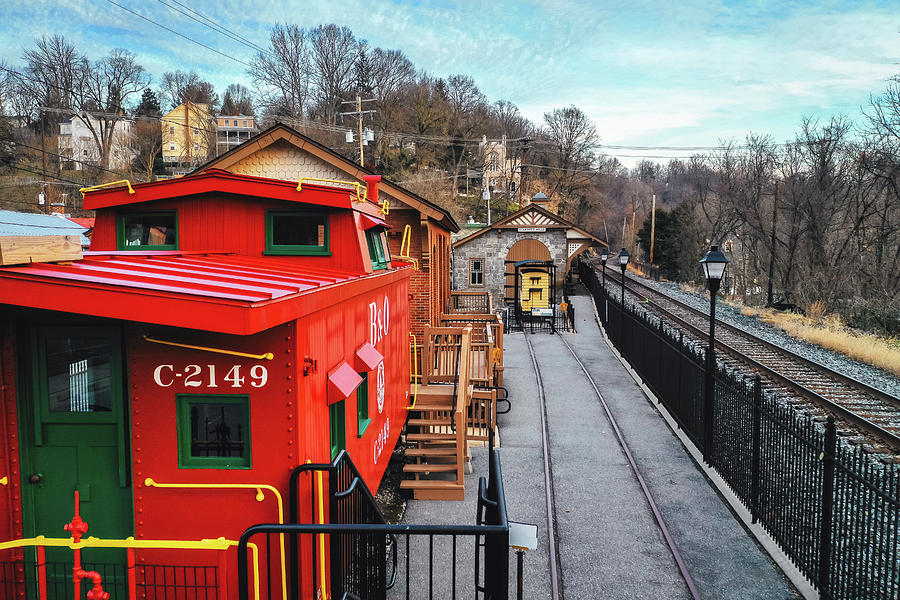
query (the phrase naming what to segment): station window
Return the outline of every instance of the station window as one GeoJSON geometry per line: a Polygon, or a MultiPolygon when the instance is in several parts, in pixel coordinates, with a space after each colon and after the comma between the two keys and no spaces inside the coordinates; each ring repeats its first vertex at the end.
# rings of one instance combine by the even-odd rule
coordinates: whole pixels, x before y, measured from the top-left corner
{"type": "Polygon", "coordinates": [[[370,422],[369,413],[368,372],[359,373],[362,381],[357,388],[357,405],[358,427],[357,437],[362,437],[370,422]]]}
{"type": "Polygon", "coordinates": [[[283,211],[271,210],[266,212],[266,243],[265,254],[274,255],[330,255],[329,245],[328,214],[320,212],[296,211],[283,211]]]}
{"type": "Polygon", "coordinates": [[[331,459],[334,460],[340,451],[346,448],[345,425],[345,404],[344,399],[329,405],[331,459]]]}
{"type": "Polygon", "coordinates": [[[174,126],[170,126],[169,131],[170,134],[173,135],[175,134],[175,128],[174,126]]]}
{"type": "Polygon", "coordinates": [[[123,213],[118,216],[117,238],[117,246],[119,250],[177,250],[177,217],[175,211],[155,211],[157,212],[133,213],[123,213]]]}
{"type": "Polygon", "coordinates": [[[483,258],[474,258],[469,260],[470,286],[484,286],[484,264],[485,262],[483,258]]]}
{"type": "Polygon", "coordinates": [[[180,395],[176,396],[179,468],[213,468],[228,469],[251,468],[249,397],[244,395],[180,395]]]}
{"type": "Polygon", "coordinates": [[[366,231],[366,235],[373,269],[378,270],[384,269],[388,267],[390,263],[390,256],[386,249],[383,231],[379,226],[366,231]]]}

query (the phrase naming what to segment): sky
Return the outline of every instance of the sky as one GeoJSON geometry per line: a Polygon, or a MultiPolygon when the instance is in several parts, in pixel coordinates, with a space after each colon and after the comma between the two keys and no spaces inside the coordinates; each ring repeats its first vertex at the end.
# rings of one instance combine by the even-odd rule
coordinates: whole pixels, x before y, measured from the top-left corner
{"type": "Polygon", "coordinates": [[[5,12],[0,28],[0,57],[13,66],[20,65],[22,52],[43,35],[62,34],[90,58],[98,59],[117,47],[128,49],[158,81],[164,71],[195,70],[219,90],[236,81],[252,87],[245,68],[254,51],[172,10],[179,1],[260,46],[267,46],[271,27],[278,22],[310,27],[330,22],[346,26],[372,46],[402,50],[418,68],[440,77],[460,73],[472,76],[489,101],[509,100],[537,124],[547,111],[575,104],[594,121],[604,145],[650,147],[643,150],[604,147],[604,152],[632,165],[641,157],[687,156],[691,150],[669,151],[659,147],[714,146],[728,140],[742,141],[748,133],[769,134],[778,142],[792,140],[804,117],[825,120],[837,114],[858,120],[871,95],[882,93],[890,76],[900,73],[900,1],[832,1],[594,0],[510,0],[445,2],[430,0],[324,0],[254,2],[226,0],[24,0],[5,12]],[[170,29],[238,60],[231,59],[189,42],[170,29]]]}

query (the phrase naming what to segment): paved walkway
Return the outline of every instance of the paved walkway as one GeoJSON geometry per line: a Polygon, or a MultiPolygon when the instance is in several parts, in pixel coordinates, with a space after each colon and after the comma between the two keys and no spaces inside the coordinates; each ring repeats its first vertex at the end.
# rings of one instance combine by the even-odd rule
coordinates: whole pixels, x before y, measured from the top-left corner
{"type": "MultiPolygon", "coordinates": [[[[555,493],[563,594],[567,598],[638,599],[679,599],[691,597],[593,390],[557,335],[530,334],[546,390],[553,482],[555,493]]],[[[595,322],[588,296],[573,297],[578,333],[565,335],[589,370],[622,431],[703,599],[780,599],[800,597],[778,569],[738,521],[649,400],[607,346],[595,322]]],[[[538,549],[525,555],[525,599],[551,597],[539,406],[532,364],[523,333],[505,336],[505,381],[510,391],[513,411],[500,417],[501,458],[510,520],[539,524],[538,549]]],[[[410,502],[404,523],[474,523],[477,478],[487,472],[486,451],[473,450],[474,475],[467,476],[466,502],[410,502]]],[[[472,573],[461,572],[462,589],[471,590],[472,573]]],[[[511,561],[511,598],[515,598],[515,559],[511,561]]]]}

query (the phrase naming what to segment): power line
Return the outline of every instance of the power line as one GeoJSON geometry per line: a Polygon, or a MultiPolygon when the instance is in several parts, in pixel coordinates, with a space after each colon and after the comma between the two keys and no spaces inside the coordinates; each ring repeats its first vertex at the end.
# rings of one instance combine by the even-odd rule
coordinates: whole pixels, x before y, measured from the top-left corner
{"type": "Polygon", "coordinates": [[[212,19],[176,0],[169,0],[182,8],[177,8],[167,3],[166,0],[157,0],[171,10],[178,12],[214,31],[221,34],[258,52],[274,56],[270,51],[235,33],[220,25],[212,19]]]}
{"type": "Polygon", "coordinates": [[[224,57],[239,63],[251,69],[253,65],[218,50],[191,38],[177,31],[159,23],[133,10],[119,4],[113,0],[106,1],[146,21],[180,37],[224,57]]]}

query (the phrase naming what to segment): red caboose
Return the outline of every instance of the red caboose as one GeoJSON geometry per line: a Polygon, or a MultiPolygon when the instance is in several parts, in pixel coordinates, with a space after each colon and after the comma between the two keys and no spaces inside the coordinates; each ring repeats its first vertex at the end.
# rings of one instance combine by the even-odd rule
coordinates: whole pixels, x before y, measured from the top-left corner
{"type": "MultiPolygon", "coordinates": [[[[119,540],[134,536],[136,567],[125,570],[125,551],[84,549],[84,561],[105,576],[110,585],[142,586],[147,597],[163,597],[166,585],[188,585],[216,587],[215,598],[234,583],[234,551],[193,549],[186,541],[219,538],[235,541],[250,524],[283,520],[289,472],[300,463],[327,462],[345,448],[371,489],[377,488],[406,417],[409,375],[409,269],[393,267],[387,245],[382,207],[377,204],[378,177],[368,177],[366,186],[319,181],[289,182],[213,171],[187,178],[86,192],[84,206],[97,212],[91,252],[71,263],[33,263],[0,267],[0,409],[4,415],[0,467],[0,541],[43,536],[63,539],[62,526],[72,518],[73,492],[79,491],[81,517],[91,525],[88,535],[119,540]],[[144,549],[140,540],[175,540],[170,549],[144,549]],[[199,567],[199,571],[155,571],[156,565],[199,567]]],[[[0,596],[39,597],[43,590],[29,567],[38,555],[28,549],[0,553],[0,596]]],[[[53,588],[53,563],[60,563],[58,579],[71,582],[72,551],[48,550],[46,579],[53,588]]]]}

